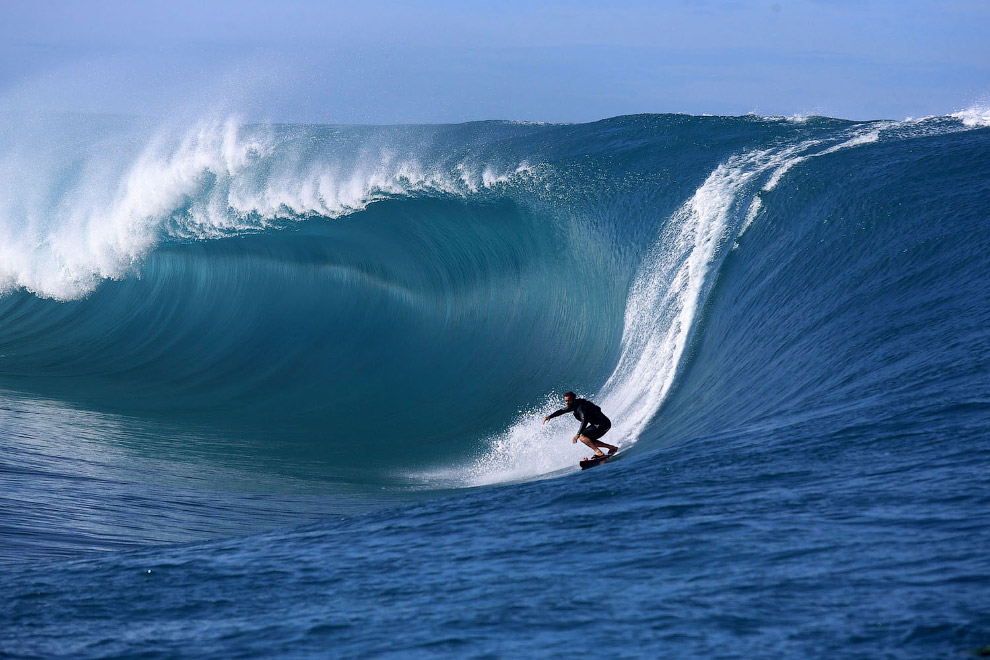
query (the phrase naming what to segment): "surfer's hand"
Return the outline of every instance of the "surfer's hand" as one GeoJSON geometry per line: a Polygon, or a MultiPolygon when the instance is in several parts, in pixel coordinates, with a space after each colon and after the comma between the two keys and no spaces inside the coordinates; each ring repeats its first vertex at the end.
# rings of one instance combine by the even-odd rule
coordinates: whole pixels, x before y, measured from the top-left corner
{"type": "Polygon", "coordinates": [[[578,437],[577,435],[572,438],[572,444],[573,444],[577,443],[579,435],[578,437]]]}
{"type": "Polygon", "coordinates": [[[547,417],[544,417],[543,420],[543,424],[545,424],[551,418],[547,417]]]}

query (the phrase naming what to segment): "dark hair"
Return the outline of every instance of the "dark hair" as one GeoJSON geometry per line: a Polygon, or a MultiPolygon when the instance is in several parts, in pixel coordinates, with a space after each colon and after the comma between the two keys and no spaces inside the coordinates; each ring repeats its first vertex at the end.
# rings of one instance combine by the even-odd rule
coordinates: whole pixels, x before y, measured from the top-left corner
{"type": "Polygon", "coordinates": [[[571,398],[577,398],[574,392],[573,391],[569,391],[564,393],[564,398],[570,397],[571,398]]]}

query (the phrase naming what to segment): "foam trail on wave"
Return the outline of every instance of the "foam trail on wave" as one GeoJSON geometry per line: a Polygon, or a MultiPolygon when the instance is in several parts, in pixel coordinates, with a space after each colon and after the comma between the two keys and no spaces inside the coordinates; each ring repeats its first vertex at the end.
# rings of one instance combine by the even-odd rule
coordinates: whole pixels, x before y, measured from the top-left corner
{"type": "MultiPolygon", "coordinates": [[[[736,239],[746,232],[757,216],[762,207],[762,200],[761,193],[774,190],[788,171],[797,165],[813,158],[834,153],[840,150],[876,142],[879,138],[881,126],[858,131],[849,139],[818,152],[790,157],[784,157],[781,162],[777,164],[758,194],[754,196],[747,211],[746,217],[736,239]]],[[[812,143],[806,143],[805,147],[820,143],[816,141],[812,143]]],[[[734,244],[733,249],[738,248],[738,242],[734,244]]]]}
{"type": "MultiPolygon", "coordinates": [[[[776,167],[758,194],[753,197],[739,236],[746,232],[758,215],[763,206],[762,193],[774,190],[783,178],[793,167],[810,159],[834,153],[841,150],[877,142],[882,134],[897,139],[908,139],[947,134],[977,128],[990,127],[990,110],[980,107],[974,107],[948,116],[961,122],[962,128],[946,124],[946,117],[932,116],[916,119],[908,119],[903,122],[886,121],[873,123],[861,128],[854,129],[851,137],[820,151],[786,159],[776,167]]],[[[738,248],[738,242],[732,248],[738,248]]]]}

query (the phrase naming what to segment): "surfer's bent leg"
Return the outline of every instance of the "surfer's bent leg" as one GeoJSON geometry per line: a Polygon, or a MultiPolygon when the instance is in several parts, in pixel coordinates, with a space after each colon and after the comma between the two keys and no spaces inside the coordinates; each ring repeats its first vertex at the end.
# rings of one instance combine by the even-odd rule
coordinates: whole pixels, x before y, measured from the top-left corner
{"type": "Polygon", "coordinates": [[[601,445],[600,441],[593,440],[584,435],[580,435],[579,440],[584,444],[593,450],[596,456],[600,456],[604,455],[596,445],[601,445]]]}
{"type": "Polygon", "coordinates": [[[618,451],[618,446],[613,445],[600,441],[593,441],[596,447],[605,448],[609,450],[609,455],[611,455],[618,451]]]}

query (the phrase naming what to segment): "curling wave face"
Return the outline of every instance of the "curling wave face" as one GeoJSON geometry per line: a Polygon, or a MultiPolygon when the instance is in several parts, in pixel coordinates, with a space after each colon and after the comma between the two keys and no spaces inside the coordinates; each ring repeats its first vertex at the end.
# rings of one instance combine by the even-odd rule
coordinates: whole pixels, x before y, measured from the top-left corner
{"type": "MultiPolygon", "coordinates": [[[[248,455],[262,468],[273,456],[326,478],[433,486],[484,484],[553,474],[573,464],[572,429],[538,423],[564,388],[593,397],[615,421],[610,442],[648,445],[744,425],[871,400],[886,363],[871,352],[885,320],[869,312],[895,297],[910,320],[923,300],[932,315],[958,314],[965,295],[932,288],[923,273],[934,267],[970,274],[974,244],[963,238],[977,220],[959,195],[981,175],[971,164],[986,152],[986,131],[968,115],[902,123],[635,115],[575,127],[494,122],[432,127],[246,126],[227,120],[169,132],[133,120],[76,118],[3,134],[0,177],[10,194],[0,201],[0,387],[148,420],[165,428],[196,427],[207,438],[193,447],[168,446],[171,452],[248,455]],[[951,227],[932,246],[935,218],[951,227]]],[[[924,367],[890,360],[900,379],[924,367]]]]}

